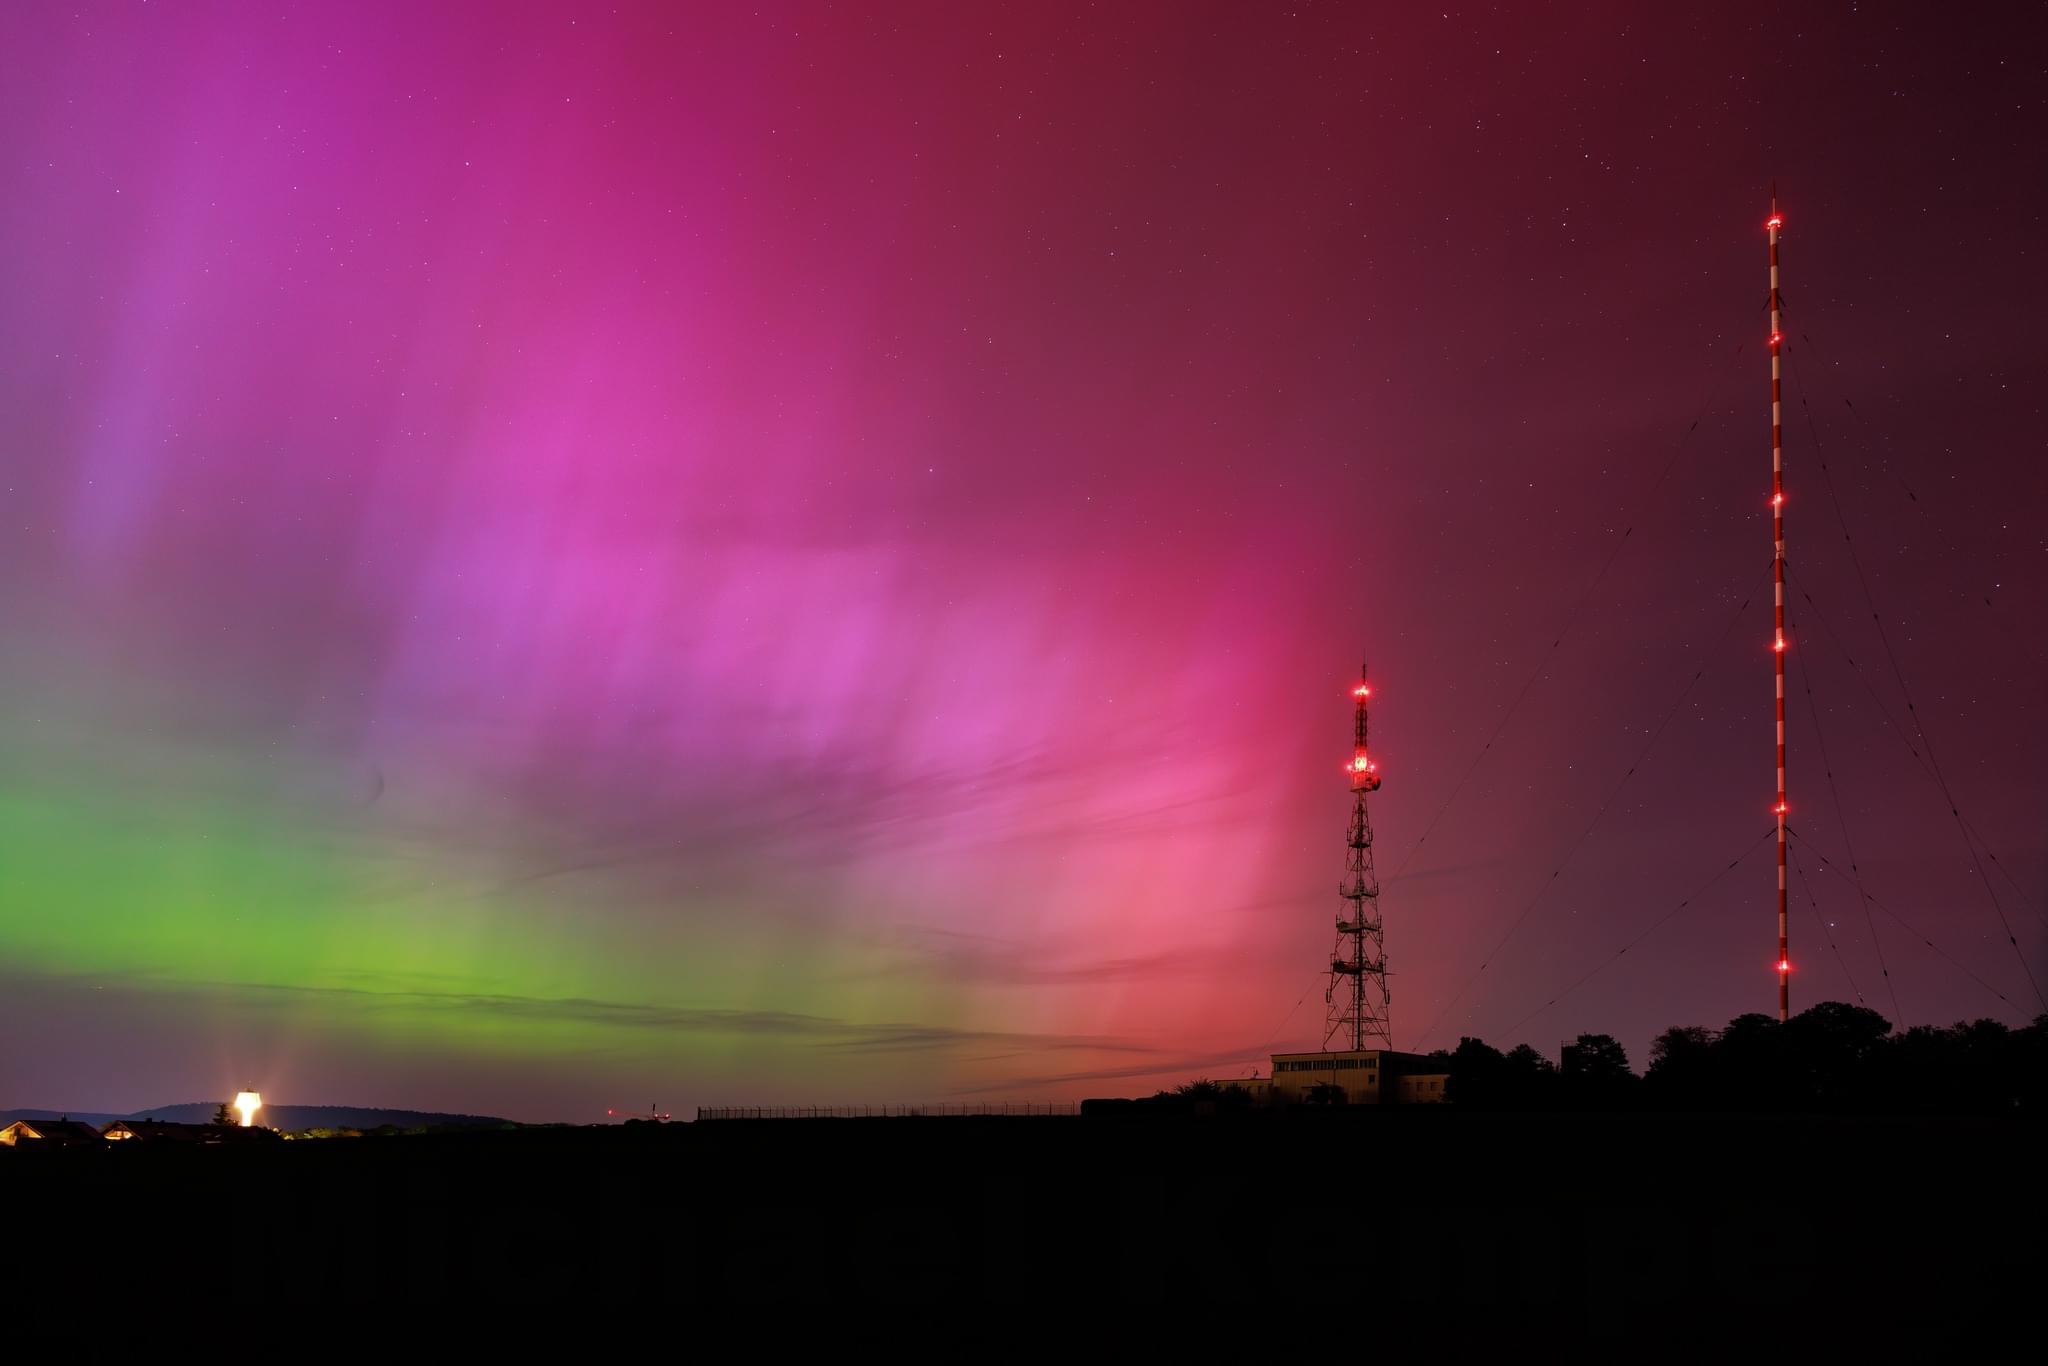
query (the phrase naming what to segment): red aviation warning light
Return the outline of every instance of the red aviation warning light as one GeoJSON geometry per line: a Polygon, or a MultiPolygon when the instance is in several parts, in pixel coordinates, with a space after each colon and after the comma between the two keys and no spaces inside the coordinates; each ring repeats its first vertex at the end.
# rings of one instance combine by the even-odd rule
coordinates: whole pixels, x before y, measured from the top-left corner
{"type": "Polygon", "coordinates": [[[1766,221],[1765,227],[1769,230],[1777,230],[1782,228],[1783,220],[1781,214],[1773,213],[1766,221]]]}
{"type": "Polygon", "coordinates": [[[1353,689],[1352,694],[1354,698],[1365,699],[1371,697],[1371,691],[1370,686],[1362,683],[1353,689]]]}
{"type": "Polygon", "coordinates": [[[1778,972],[1781,974],[1789,973],[1789,961],[1781,959],[1778,964],[1778,972]]]}

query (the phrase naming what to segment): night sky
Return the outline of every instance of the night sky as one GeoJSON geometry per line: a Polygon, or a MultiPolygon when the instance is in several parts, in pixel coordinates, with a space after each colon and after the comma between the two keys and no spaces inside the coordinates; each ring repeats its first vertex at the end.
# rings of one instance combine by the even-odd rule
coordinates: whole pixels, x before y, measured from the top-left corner
{"type": "Polygon", "coordinates": [[[18,3],[0,17],[0,1104],[123,1111],[259,1087],[271,1098],[587,1119],[611,1106],[1054,1098],[1138,1092],[1318,1044],[1346,816],[1350,683],[1372,661],[1379,854],[1401,1047],[1617,1035],[1640,1068],[1655,1030],[1775,1008],[1765,231],[1773,179],[1786,216],[1788,538],[1792,572],[1793,1003],[1861,998],[1912,1023],[2033,1016],[2048,975],[2048,474],[2041,433],[2048,350],[2048,83],[2040,18],[1926,6],[860,6],[18,3]],[[1891,725],[1914,716],[1987,861],[1891,725]],[[1854,853],[1879,912],[1823,866],[1854,853]]]}

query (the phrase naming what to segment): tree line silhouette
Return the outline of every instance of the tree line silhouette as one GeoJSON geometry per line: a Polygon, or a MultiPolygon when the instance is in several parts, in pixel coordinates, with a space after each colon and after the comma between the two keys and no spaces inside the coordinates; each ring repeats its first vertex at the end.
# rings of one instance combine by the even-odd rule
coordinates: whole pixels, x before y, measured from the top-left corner
{"type": "MultiPolygon", "coordinates": [[[[1624,1047],[1609,1034],[1580,1034],[1555,1064],[1525,1043],[1503,1052],[1474,1037],[1427,1055],[1429,1065],[1448,1072],[1447,1100],[1458,1107],[1493,1110],[1589,1110],[1814,1111],[1923,1114],[1978,1113],[2048,1114],[2048,1013],[2015,1030],[1990,1018],[1894,1031],[1884,1015],[1862,1006],[1823,1001],[1783,1023],[1761,1013],[1739,1015],[1724,1027],[1673,1026],[1655,1037],[1644,1074],[1634,1072],[1624,1047]]],[[[1257,1108],[1251,1093],[1228,1082],[1202,1080],[1156,1095],[1149,1103],[1165,1108],[1227,1112],[1257,1108]]],[[[1342,1089],[1329,1085],[1306,1096],[1311,1107],[1343,1104],[1342,1089]]]]}

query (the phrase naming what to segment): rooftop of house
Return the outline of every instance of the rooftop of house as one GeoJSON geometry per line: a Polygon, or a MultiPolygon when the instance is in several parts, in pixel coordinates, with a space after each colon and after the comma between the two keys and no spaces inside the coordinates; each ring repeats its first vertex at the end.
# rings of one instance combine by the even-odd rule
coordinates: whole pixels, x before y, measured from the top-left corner
{"type": "Polygon", "coordinates": [[[66,1119],[48,1120],[19,1120],[0,1131],[14,1136],[7,1141],[41,1141],[63,1143],[95,1143],[100,1141],[102,1135],[88,1123],[66,1119]]]}

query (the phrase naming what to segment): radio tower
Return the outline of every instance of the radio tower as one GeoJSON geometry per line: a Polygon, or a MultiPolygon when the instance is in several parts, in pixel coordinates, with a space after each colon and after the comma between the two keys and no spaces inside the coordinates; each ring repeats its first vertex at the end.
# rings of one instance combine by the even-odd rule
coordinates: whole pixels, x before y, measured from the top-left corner
{"type": "Polygon", "coordinates": [[[1766,222],[1769,250],[1769,284],[1772,445],[1772,510],[1774,549],[1774,652],[1777,798],[1775,810],[1777,824],[1778,988],[1778,1012],[1781,1023],[1789,1018],[1789,956],[1787,902],[1787,825],[1785,699],[1785,550],[1781,402],[1781,360],[1782,336],[1778,249],[1782,219],[1773,189],[1770,214],[1766,222]]]}
{"type": "Polygon", "coordinates": [[[1371,690],[1366,669],[1362,666],[1360,683],[1352,690],[1355,704],[1354,755],[1345,766],[1354,800],[1347,838],[1347,873],[1339,892],[1347,904],[1336,923],[1337,939],[1330,966],[1324,1046],[1327,1052],[1336,1038],[1343,1037],[1342,1048],[1361,1052],[1374,1042],[1390,1052],[1393,1047],[1382,922],[1377,902],[1380,890],[1374,866],[1367,794],[1380,788],[1382,779],[1368,753],[1368,706],[1371,690]]]}

